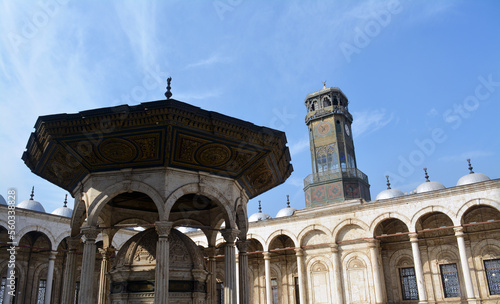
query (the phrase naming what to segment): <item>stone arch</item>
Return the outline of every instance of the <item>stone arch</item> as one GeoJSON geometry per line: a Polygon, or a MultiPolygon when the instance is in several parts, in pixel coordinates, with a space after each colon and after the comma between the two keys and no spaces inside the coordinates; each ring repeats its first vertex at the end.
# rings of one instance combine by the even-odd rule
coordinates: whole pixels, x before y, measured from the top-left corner
{"type": "Polygon", "coordinates": [[[444,244],[442,245],[438,245],[431,248],[430,248],[429,252],[429,256],[430,260],[435,260],[437,265],[440,261],[446,261],[451,260],[457,262],[457,264],[460,263],[460,258],[458,254],[458,249],[457,245],[448,244],[444,244]]]}
{"type": "Polygon", "coordinates": [[[56,239],[50,230],[49,231],[46,227],[39,225],[28,225],[30,226],[23,227],[19,233],[17,233],[16,238],[16,242],[20,243],[20,240],[26,235],[31,232],[39,232],[44,234],[48,239],[50,243],[51,250],[56,251],[59,243],[55,243],[56,239]]]}
{"type": "Polygon", "coordinates": [[[371,264],[366,254],[358,251],[354,251],[349,253],[342,257],[341,261],[344,286],[344,295],[346,302],[370,303],[372,297],[369,286],[372,283],[366,284],[372,280],[371,271],[371,264]]]}
{"type": "Polygon", "coordinates": [[[293,233],[289,231],[284,229],[279,229],[281,230],[274,231],[267,239],[263,246],[264,251],[268,251],[270,245],[274,239],[275,238],[280,235],[284,235],[289,237],[292,241],[295,247],[297,247],[298,243],[297,238],[293,233]]]}
{"type": "Polygon", "coordinates": [[[129,192],[138,192],[146,194],[154,203],[158,211],[160,220],[164,216],[164,212],[163,199],[160,193],[156,189],[145,183],[137,181],[122,181],[111,186],[107,188],[98,195],[92,202],[88,208],[88,217],[87,221],[89,226],[96,226],[98,223],[98,217],[100,212],[105,205],[113,198],[122,193],[129,192]]]}
{"type": "Polygon", "coordinates": [[[493,200],[482,198],[477,198],[468,201],[461,206],[457,212],[456,217],[457,219],[462,220],[463,216],[471,207],[480,205],[492,207],[496,209],[496,210],[500,212],[500,203],[493,200]]]}
{"type": "Polygon", "coordinates": [[[320,224],[313,224],[308,226],[307,226],[299,232],[298,237],[297,235],[298,243],[301,247],[303,244],[304,238],[311,232],[315,230],[323,232],[327,237],[328,241],[326,242],[330,243],[331,241],[330,237],[332,233],[331,232],[328,228],[320,224]]]}
{"type": "Polygon", "coordinates": [[[65,238],[70,237],[70,230],[66,230],[68,231],[64,231],[57,236],[55,240],[55,244],[56,248],[55,250],[57,250],[57,248],[59,245],[65,238]]]}
{"type": "Polygon", "coordinates": [[[374,236],[376,227],[385,220],[387,219],[391,219],[391,218],[400,220],[402,222],[407,226],[408,230],[410,229],[411,221],[408,217],[397,212],[389,212],[378,215],[371,223],[369,229],[370,234],[374,236]]]}
{"type": "Polygon", "coordinates": [[[248,215],[246,205],[241,197],[240,197],[236,199],[235,207],[236,205],[236,222],[237,226],[241,233],[241,235],[246,237],[248,230],[248,215]]]}
{"type": "Polygon", "coordinates": [[[492,240],[482,240],[476,244],[472,248],[472,255],[473,257],[490,258],[499,258],[500,256],[500,244],[499,242],[495,243],[494,244],[492,240]]]}
{"type": "Polygon", "coordinates": [[[255,234],[251,233],[247,235],[247,240],[254,239],[259,242],[263,249],[265,248],[265,246],[266,240],[265,242],[264,238],[257,234],[255,234]]]}
{"type": "MultiPolygon", "coordinates": [[[[31,294],[32,292],[31,298],[34,303],[37,299],[38,293],[38,286],[39,280],[47,279],[46,278],[41,276],[42,272],[47,271],[48,271],[48,263],[42,263],[38,265],[37,265],[34,270],[32,279],[33,283],[31,294]]],[[[54,267],[54,280],[55,278],[56,270],[54,267]]],[[[31,292],[29,291],[27,290],[26,292],[31,292]]]]}
{"type": "Polygon", "coordinates": [[[169,215],[172,208],[178,200],[183,196],[189,194],[193,194],[205,196],[217,204],[222,207],[226,214],[226,216],[224,216],[226,224],[226,228],[236,228],[236,217],[231,207],[232,205],[218,189],[209,185],[201,185],[197,183],[191,183],[185,185],[178,188],[169,195],[165,202],[164,207],[164,213],[160,216],[160,220],[168,220],[169,215]]]}
{"type": "Polygon", "coordinates": [[[448,216],[452,222],[454,226],[460,226],[460,219],[455,216],[455,214],[448,209],[442,206],[438,205],[431,205],[433,206],[428,206],[421,209],[414,214],[411,220],[411,223],[409,227],[411,233],[412,232],[416,232],[416,225],[418,221],[421,217],[422,216],[428,213],[439,212],[444,214],[448,216]]]}
{"type": "Polygon", "coordinates": [[[336,242],[337,242],[337,238],[340,231],[344,228],[350,225],[354,225],[359,227],[363,230],[368,234],[370,230],[369,231],[369,226],[364,222],[360,220],[351,218],[343,221],[336,225],[332,231],[332,239],[336,242]]]}

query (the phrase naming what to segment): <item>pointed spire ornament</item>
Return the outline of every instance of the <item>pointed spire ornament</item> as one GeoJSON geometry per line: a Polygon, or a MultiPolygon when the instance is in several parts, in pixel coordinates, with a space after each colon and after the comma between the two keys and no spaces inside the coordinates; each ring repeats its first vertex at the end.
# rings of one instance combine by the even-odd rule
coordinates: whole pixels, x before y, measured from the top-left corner
{"type": "Polygon", "coordinates": [[[425,174],[426,182],[430,182],[429,177],[427,172],[427,168],[422,169],[424,170],[425,174]]]}
{"type": "Polygon", "coordinates": [[[67,194],[65,195],[64,206],[62,207],[67,207],[67,194]]]}
{"type": "Polygon", "coordinates": [[[473,174],[474,173],[473,168],[471,164],[470,159],[467,159],[468,165],[468,169],[470,170],[469,174],[473,174]]]}
{"type": "Polygon", "coordinates": [[[258,209],[259,211],[257,212],[262,213],[261,202],[259,199],[258,203],[259,201],[259,205],[258,209]]]}
{"type": "Polygon", "coordinates": [[[167,100],[169,100],[171,98],[172,94],[170,90],[171,90],[171,86],[170,86],[172,78],[173,77],[169,77],[167,80],[167,86],[166,88],[167,90],[164,95],[166,96],[167,100]]]}
{"type": "Polygon", "coordinates": [[[386,175],[387,183],[387,189],[391,189],[390,184],[389,177],[390,176],[386,175]]]}
{"type": "Polygon", "coordinates": [[[287,195],[287,208],[290,208],[289,195],[287,195]]]}
{"type": "Polygon", "coordinates": [[[34,187],[33,185],[30,197],[30,200],[34,200],[34,187]]]}

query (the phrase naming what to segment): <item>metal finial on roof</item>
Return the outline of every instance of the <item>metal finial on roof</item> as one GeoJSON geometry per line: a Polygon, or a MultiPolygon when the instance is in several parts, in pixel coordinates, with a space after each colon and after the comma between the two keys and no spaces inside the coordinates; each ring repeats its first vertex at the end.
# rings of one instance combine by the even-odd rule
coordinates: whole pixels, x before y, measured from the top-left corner
{"type": "Polygon", "coordinates": [[[326,81],[323,81],[323,89],[327,88],[326,87],[326,81]]]}
{"type": "Polygon", "coordinates": [[[62,207],[67,207],[67,194],[65,195],[64,206],[62,207]]]}
{"type": "Polygon", "coordinates": [[[172,95],[171,91],[169,90],[171,90],[171,86],[170,86],[172,78],[173,77],[169,77],[167,80],[167,88],[166,86],[167,92],[166,90],[165,95],[167,99],[168,101],[172,95]]]}
{"type": "Polygon", "coordinates": [[[258,203],[259,201],[259,205],[258,209],[259,211],[257,212],[262,213],[261,202],[259,199],[258,203]]]}
{"type": "Polygon", "coordinates": [[[429,177],[427,172],[427,168],[422,169],[424,170],[425,174],[426,182],[430,182],[429,177]]]}
{"type": "Polygon", "coordinates": [[[473,168],[471,164],[470,159],[467,159],[468,165],[468,169],[470,170],[470,174],[471,174],[475,173],[473,172],[473,168]]]}
{"type": "Polygon", "coordinates": [[[33,185],[30,197],[30,200],[33,200],[34,198],[34,187],[33,185]]]}
{"type": "Polygon", "coordinates": [[[289,196],[288,194],[287,196],[287,207],[289,208],[290,207],[289,196]]]}
{"type": "Polygon", "coordinates": [[[390,176],[386,175],[387,183],[387,189],[391,189],[390,184],[389,177],[390,176]]]}

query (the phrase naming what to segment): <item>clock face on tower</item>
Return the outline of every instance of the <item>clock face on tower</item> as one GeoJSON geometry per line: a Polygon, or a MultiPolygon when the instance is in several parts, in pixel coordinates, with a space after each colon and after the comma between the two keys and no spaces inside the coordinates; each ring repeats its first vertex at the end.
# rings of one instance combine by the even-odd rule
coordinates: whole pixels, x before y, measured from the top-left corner
{"type": "Polygon", "coordinates": [[[325,122],[321,122],[317,127],[317,133],[321,135],[325,135],[326,134],[330,131],[330,127],[329,123],[325,122]]]}

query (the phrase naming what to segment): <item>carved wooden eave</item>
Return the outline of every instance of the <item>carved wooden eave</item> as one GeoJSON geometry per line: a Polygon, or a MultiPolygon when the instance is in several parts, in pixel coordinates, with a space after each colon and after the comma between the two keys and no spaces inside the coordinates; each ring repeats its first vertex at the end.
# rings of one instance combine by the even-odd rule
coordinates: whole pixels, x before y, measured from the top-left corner
{"type": "Polygon", "coordinates": [[[245,190],[250,199],[284,182],[290,175],[293,170],[285,133],[280,131],[260,126],[215,112],[205,110],[176,100],[170,99],[143,103],[133,106],[126,105],[95,109],[72,114],[62,114],[42,116],[38,118],[22,158],[32,172],[53,183],[71,192],[75,189],[80,181],[93,172],[113,171],[128,168],[143,168],[168,167],[205,172],[235,179],[245,190]]]}

